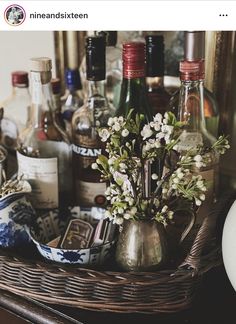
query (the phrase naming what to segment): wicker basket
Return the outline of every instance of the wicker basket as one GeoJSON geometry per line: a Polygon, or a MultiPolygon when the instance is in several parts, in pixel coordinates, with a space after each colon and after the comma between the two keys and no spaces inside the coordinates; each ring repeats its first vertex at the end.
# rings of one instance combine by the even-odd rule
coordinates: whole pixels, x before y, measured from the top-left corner
{"type": "Polygon", "coordinates": [[[97,311],[104,311],[129,313],[134,312],[142,313],[175,312],[188,308],[191,304],[204,273],[221,263],[221,255],[219,246],[216,243],[215,236],[216,212],[212,212],[204,221],[186,258],[178,267],[173,270],[164,270],[153,273],[118,272],[110,271],[98,271],[75,267],[65,266],[54,264],[41,260],[24,259],[8,252],[0,251],[0,288],[24,296],[49,303],[64,305],[97,311]]]}

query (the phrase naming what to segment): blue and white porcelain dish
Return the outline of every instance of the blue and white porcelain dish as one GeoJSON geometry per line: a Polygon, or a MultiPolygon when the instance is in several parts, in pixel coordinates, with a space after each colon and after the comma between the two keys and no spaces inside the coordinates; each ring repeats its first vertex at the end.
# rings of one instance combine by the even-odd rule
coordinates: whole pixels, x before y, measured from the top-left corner
{"type": "Polygon", "coordinates": [[[27,200],[26,195],[31,192],[31,188],[30,184],[26,181],[21,182],[22,187],[21,191],[9,194],[1,198],[0,199],[0,246],[5,248],[6,247],[18,247],[22,245],[28,244],[30,242],[30,238],[27,232],[25,225],[34,222],[32,221],[36,218],[36,214],[29,201],[27,200]]]}
{"type": "MultiPolygon", "coordinates": [[[[37,218],[38,228],[38,233],[35,233],[34,229],[31,227],[29,234],[32,240],[35,244],[40,254],[45,258],[52,261],[63,263],[72,264],[76,264],[86,266],[100,265],[102,264],[111,257],[115,243],[115,238],[113,241],[94,247],[83,249],[78,249],[74,250],[50,247],[47,244],[49,241],[54,239],[62,233],[65,228],[67,221],[62,221],[59,216],[57,211],[51,211],[46,214],[42,216],[37,218]]],[[[104,210],[100,208],[84,209],[80,209],[79,207],[75,207],[70,210],[72,216],[78,218],[89,221],[92,224],[98,221],[104,215],[104,210]]]]}

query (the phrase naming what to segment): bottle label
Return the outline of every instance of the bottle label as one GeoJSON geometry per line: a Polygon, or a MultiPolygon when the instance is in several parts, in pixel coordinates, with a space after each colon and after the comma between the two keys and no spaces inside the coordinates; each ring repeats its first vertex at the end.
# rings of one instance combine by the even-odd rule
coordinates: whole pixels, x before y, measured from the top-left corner
{"type": "Polygon", "coordinates": [[[138,70],[128,69],[128,68],[124,70],[124,78],[128,79],[132,79],[145,77],[145,70],[143,68],[138,70]]]}
{"type": "Polygon", "coordinates": [[[191,132],[183,131],[180,136],[179,139],[179,141],[177,145],[177,151],[181,152],[182,151],[186,151],[195,147],[199,145],[203,145],[203,141],[201,133],[197,132],[191,132]]]}
{"type": "Polygon", "coordinates": [[[17,126],[14,122],[7,118],[3,118],[1,121],[2,143],[5,146],[10,149],[15,149],[17,145],[18,130],[17,126]]]}
{"type": "Polygon", "coordinates": [[[51,209],[58,208],[59,201],[58,192],[58,163],[57,158],[35,158],[29,157],[17,152],[18,168],[18,174],[23,176],[24,179],[29,181],[32,187],[32,192],[30,196],[31,201],[33,206],[37,209],[51,209]]]}
{"type": "Polygon", "coordinates": [[[32,103],[38,105],[38,104],[42,104],[42,89],[41,76],[39,72],[35,72],[31,71],[30,76],[31,74],[31,78],[32,86],[31,88],[32,94],[31,93],[32,98],[32,103]]]}
{"type": "Polygon", "coordinates": [[[76,180],[76,189],[77,187],[76,194],[76,200],[80,202],[83,206],[92,206],[96,205],[100,206],[104,205],[105,201],[106,201],[104,193],[106,189],[106,183],[98,183],[93,182],[93,183],[80,180],[76,180]]]}
{"type": "MultiPolygon", "coordinates": [[[[103,205],[105,202],[105,198],[104,193],[106,189],[106,184],[101,182],[100,179],[101,175],[100,172],[91,168],[92,163],[95,163],[98,156],[102,154],[102,149],[100,145],[100,141],[94,138],[87,141],[87,145],[80,145],[72,144],[72,149],[73,153],[72,157],[74,174],[76,179],[76,202],[80,205],[86,206],[103,205]]],[[[85,138],[83,136],[79,136],[81,142],[83,142],[85,138]]]]}

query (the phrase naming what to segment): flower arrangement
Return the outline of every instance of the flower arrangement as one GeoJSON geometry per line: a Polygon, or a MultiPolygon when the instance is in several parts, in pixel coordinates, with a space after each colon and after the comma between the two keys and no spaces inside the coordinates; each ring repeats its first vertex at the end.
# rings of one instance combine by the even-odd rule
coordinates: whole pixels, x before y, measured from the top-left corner
{"type": "Polygon", "coordinates": [[[101,171],[102,180],[110,183],[105,193],[107,201],[106,216],[120,226],[125,219],[130,220],[139,220],[146,219],[155,220],[166,225],[168,221],[172,219],[174,214],[179,209],[188,208],[197,209],[205,199],[207,189],[206,182],[197,172],[199,168],[206,167],[212,157],[223,153],[230,147],[227,138],[222,136],[210,147],[198,146],[180,154],[177,150],[183,123],[177,121],[175,117],[170,111],[164,115],[157,114],[150,123],[145,124],[143,115],[137,114],[134,119],[132,110],[126,118],[120,117],[109,118],[108,127],[100,129],[99,133],[102,142],[106,142],[106,150],[107,156],[101,154],[91,168],[101,171]]]}

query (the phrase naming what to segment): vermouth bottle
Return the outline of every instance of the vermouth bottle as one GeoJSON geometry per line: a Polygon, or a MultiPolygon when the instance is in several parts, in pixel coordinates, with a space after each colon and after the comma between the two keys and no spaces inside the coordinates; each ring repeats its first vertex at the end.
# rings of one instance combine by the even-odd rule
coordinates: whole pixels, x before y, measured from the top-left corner
{"type": "Polygon", "coordinates": [[[151,121],[153,114],[149,104],[147,95],[146,90],[146,84],[145,80],[146,72],[146,57],[145,44],[142,42],[131,42],[123,44],[123,79],[121,88],[121,92],[119,104],[116,114],[118,116],[122,116],[126,117],[131,109],[133,109],[133,114],[139,113],[144,115],[147,121],[151,121]]]}
{"type": "Polygon", "coordinates": [[[55,109],[53,104],[51,86],[51,59],[42,57],[41,58],[35,58],[31,59],[31,71],[30,73],[32,85],[32,94],[31,117],[30,125],[26,129],[22,131],[19,137],[19,145],[17,154],[18,166],[18,174],[23,176],[32,184],[32,193],[31,198],[33,206],[38,209],[52,209],[69,204],[71,192],[71,183],[72,179],[71,172],[71,156],[69,142],[66,135],[56,122],[55,117],[55,109]]]}
{"type": "Polygon", "coordinates": [[[168,110],[168,107],[170,98],[170,94],[166,90],[164,86],[164,37],[160,35],[149,35],[145,37],[146,41],[147,62],[146,75],[146,79],[148,99],[154,114],[160,113],[163,114],[168,110]]]}
{"type": "MultiPolygon", "coordinates": [[[[205,147],[210,147],[216,140],[207,130],[204,115],[204,108],[203,85],[201,81],[204,62],[203,60],[195,62],[183,61],[180,62],[180,74],[181,84],[179,98],[178,120],[186,123],[180,136],[180,141],[177,146],[180,153],[185,152],[202,144],[205,147]]],[[[203,178],[207,181],[207,190],[205,199],[197,213],[197,218],[192,232],[194,235],[201,225],[203,220],[210,212],[217,188],[217,172],[218,158],[212,153],[207,153],[208,162],[206,166],[199,169],[192,168],[196,174],[201,174],[203,178]]]]}
{"type": "Polygon", "coordinates": [[[74,113],[72,120],[72,138],[73,142],[72,147],[73,154],[72,155],[76,197],[76,203],[82,206],[89,207],[103,205],[105,201],[104,193],[106,189],[106,184],[100,181],[100,172],[91,168],[92,163],[94,163],[99,155],[103,153],[104,143],[101,142],[98,133],[98,127],[106,127],[109,117],[114,114],[114,109],[108,103],[105,93],[105,77],[106,73],[105,64],[105,38],[100,35],[95,37],[87,37],[86,42],[86,56],[88,91],[87,98],[83,106],[74,113]]]}
{"type": "MultiPolygon", "coordinates": [[[[203,98],[204,102],[204,115],[207,131],[217,138],[218,132],[219,114],[219,110],[217,102],[213,93],[208,90],[204,85],[205,73],[204,69],[204,65],[202,66],[203,70],[200,76],[200,82],[203,84],[204,94],[203,98]]],[[[205,59],[205,32],[201,31],[186,31],[185,34],[184,60],[191,62],[197,62],[205,59]]],[[[177,117],[178,110],[179,94],[179,89],[172,97],[169,105],[169,109],[174,112],[177,117]]]]}

